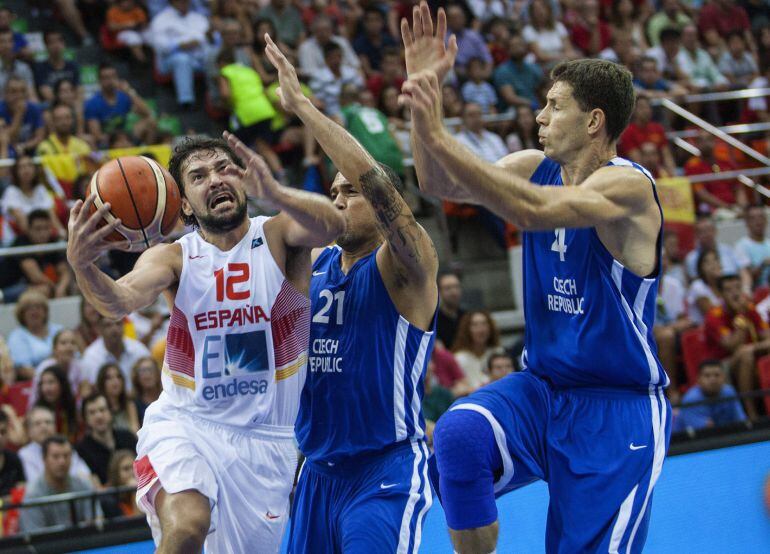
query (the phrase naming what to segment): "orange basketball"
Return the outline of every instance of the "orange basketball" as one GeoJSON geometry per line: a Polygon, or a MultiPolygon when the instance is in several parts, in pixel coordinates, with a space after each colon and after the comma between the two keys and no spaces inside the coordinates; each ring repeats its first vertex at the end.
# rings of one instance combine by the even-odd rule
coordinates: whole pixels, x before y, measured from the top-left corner
{"type": "Polygon", "coordinates": [[[105,216],[105,224],[119,218],[122,223],[107,237],[107,241],[118,242],[128,239],[131,243],[130,251],[139,252],[159,242],[172,231],[179,218],[181,207],[181,197],[179,189],[174,179],[166,169],[152,159],[142,156],[128,156],[112,160],[100,168],[93,176],[90,185],[90,193],[96,196],[92,212],[109,202],[111,206],[110,212],[105,216]]]}

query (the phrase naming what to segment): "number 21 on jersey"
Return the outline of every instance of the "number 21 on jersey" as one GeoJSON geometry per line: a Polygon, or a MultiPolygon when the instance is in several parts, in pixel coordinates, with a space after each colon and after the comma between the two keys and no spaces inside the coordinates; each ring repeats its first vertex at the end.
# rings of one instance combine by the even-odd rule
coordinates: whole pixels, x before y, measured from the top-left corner
{"type": "Polygon", "coordinates": [[[551,247],[551,250],[558,253],[561,261],[565,261],[565,256],[567,249],[565,241],[566,235],[566,228],[558,228],[554,230],[555,234],[555,239],[551,247]]]}
{"type": "Polygon", "coordinates": [[[324,289],[320,292],[319,297],[324,303],[320,310],[314,314],[312,321],[314,323],[328,324],[330,320],[329,312],[332,310],[334,304],[336,303],[335,317],[335,322],[338,326],[343,324],[343,314],[345,291],[343,290],[333,293],[328,289],[324,289]]]}

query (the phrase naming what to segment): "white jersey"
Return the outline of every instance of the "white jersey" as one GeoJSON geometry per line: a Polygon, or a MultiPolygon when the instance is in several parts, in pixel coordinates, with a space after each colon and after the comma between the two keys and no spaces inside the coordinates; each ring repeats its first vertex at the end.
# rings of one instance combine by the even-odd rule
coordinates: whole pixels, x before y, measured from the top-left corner
{"type": "Polygon", "coordinates": [[[249,230],[240,242],[229,251],[224,252],[207,242],[196,232],[185,235],[177,241],[182,247],[183,266],[169,325],[162,375],[163,392],[161,400],[195,415],[217,423],[250,429],[261,425],[293,426],[297,415],[300,395],[305,381],[310,317],[310,301],[286,279],[269,251],[263,228],[268,217],[251,218],[249,230]]]}

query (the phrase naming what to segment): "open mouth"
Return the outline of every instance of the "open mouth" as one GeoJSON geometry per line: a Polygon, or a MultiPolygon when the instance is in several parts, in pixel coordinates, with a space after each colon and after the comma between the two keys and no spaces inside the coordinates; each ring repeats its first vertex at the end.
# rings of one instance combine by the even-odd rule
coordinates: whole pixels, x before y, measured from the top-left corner
{"type": "Polygon", "coordinates": [[[229,203],[232,204],[234,203],[234,199],[233,195],[228,192],[224,192],[218,194],[211,199],[209,204],[210,208],[214,209],[221,205],[229,203]]]}

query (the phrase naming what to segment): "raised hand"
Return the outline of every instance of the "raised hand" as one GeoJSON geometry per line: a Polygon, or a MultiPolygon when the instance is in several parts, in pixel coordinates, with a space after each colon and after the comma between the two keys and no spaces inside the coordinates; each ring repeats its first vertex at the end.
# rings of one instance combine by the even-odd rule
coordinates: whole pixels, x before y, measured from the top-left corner
{"type": "Polygon", "coordinates": [[[243,182],[246,188],[247,195],[270,202],[276,198],[281,186],[275,179],[263,158],[249,148],[233,134],[226,131],[222,135],[245,166],[243,170],[232,163],[228,171],[236,172],[243,182]]]}
{"type": "Polygon", "coordinates": [[[298,77],[295,69],[269,35],[265,34],[266,47],[265,52],[269,60],[278,71],[279,85],[277,92],[282,106],[286,111],[295,113],[300,103],[307,100],[302,91],[298,77]]]}
{"type": "Polygon", "coordinates": [[[445,41],[447,28],[446,14],[443,8],[438,9],[435,33],[433,22],[427,2],[422,1],[419,6],[413,6],[413,21],[411,31],[407,19],[403,18],[401,22],[402,39],[404,43],[407,72],[410,77],[417,72],[428,70],[432,70],[437,76],[439,83],[443,82],[446,75],[453,66],[457,53],[457,44],[456,37],[452,34],[447,45],[445,41]]]}
{"type": "Polygon", "coordinates": [[[67,260],[73,268],[82,268],[96,261],[103,252],[113,249],[128,250],[131,245],[130,241],[118,242],[109,242],[105,240],[121,223],[121,219],[116,219],[100,228],[98,226],[110,209],[110,203],[105,203],[92,214],[89,213],[95,201],[96,196],[92,194],[84,202],[79,199],[71,209],[68,226],[67,260]]]}
{"type": "Polygon", "coordinates": [[[438,77],[433,70],[424,70],[410,76],[408,80],[402,85],[402,94],[398,100],[410,108],[415,131],[422,140],[429,143],[438,138],[443,129],[441,85],[438,77]]]}

